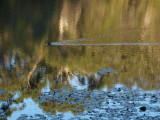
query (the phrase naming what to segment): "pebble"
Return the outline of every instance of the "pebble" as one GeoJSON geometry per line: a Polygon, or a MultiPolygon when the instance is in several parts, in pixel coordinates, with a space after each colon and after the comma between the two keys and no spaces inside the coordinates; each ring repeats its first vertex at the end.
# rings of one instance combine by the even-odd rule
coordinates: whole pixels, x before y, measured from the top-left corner
{"type": "MultiPolygon", "coordinates": [[[[154,105],[154,101],[156,101],[156,103],[160,103],[160,94],[154,94],[146,92],[146,93],[143,91],[138,89],[136,90],[124,86],[116,88],[112,88],[107,91],[99,91],[95,90],[91,92],[92,91],[86,90],[71,90],[74,88],[66,87],[60,89],[60,90],[56,89],[53,91],[44,93],[40,96],[38,97],[39,99],[39,103],[47,102],[51,100],[53,100],[55,105],[58,105],[59,108],[64,107],[62,106],[68,105],[65,107],[69,107],[69,109],[77,113],[68,119],[73,120],[81,119],[79,120],[85,120],[84,116],[90,117],[91,120],[104,119],[138,119],[136,120],[144,119],[148,120],[152,119],[156,119],[160,118],[160,116],[150,116],[146,114],[142,116],[140,113],[144,112],[144,114],[146,110],[149,112],[159,113],[160,112],[160,108],[158,107],[152,106],[151,101],[154,105]],[[142,103],[144,102],[145,104],[142,103]]],[[[62,113],[55,115],[51,114],[45,115],[48,117],[42,116],[44,115],[37,114],[33,116],[27,117],[29,116],[21,115],[23,116],[27,119],[33,118],[38,119],[47,119],[47,117],[54,119],[66,119],[63,117],[65,117],[63,113],[62,113]]],[[[4,113],[3,112],[0,108],[0,113],[4,113]]]]}
{"type": "Polygon", "coordinates": [[[146,111],[146,107],[143,106],[141,107],[140,108],[141,111],[146,111]]]}

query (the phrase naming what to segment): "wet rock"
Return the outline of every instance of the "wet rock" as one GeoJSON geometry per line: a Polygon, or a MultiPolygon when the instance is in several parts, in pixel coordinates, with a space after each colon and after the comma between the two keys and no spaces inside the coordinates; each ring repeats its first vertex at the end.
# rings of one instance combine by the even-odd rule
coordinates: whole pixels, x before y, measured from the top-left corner
{"type": "Polygon", "coordinates": [[[8,110],[9,105],[5,102],[3,104],[2,102],[1,109],[5,111],[7,108],[8,110]]]}
{"type": "Polygon", "coordinates": [[[115,97],[112,95],[108,95],[108,97],[113,97],[111,98],[115,97]]]}
{"type": "Polygon", "coordinates": [[[121,88],[118,88],[119,93],[121,90],[121,88]]]}
{"type": "Polygon", "coordinates": [[[147,108],[145,106],[141,106],[143,107],[140,107],[141,112],[142,111],[146,111],[147,108]]]}
{"type": "MultiPolygon", "coordinates": [[[[43,94],[42,95],[39,99],[40,101],[44,100],[42,101],[46,102],[51,100],[47,98],[52,98],[52,99],[56,105],[60,106],[67,102],[71,107],[71,111],[72,110],[80,113],[77,114],[78,117],[75,116],[71,119],[83,119],[80,117],[84,116],[88,116],[92,118],[89,119],[101,119],[105,118],[110,119],[136,119],[136,115],[137,116],[139,117],[137,119],[141,118],[148,119],[147,114],[144,116],[139,116],[140,111],[143,112],[147,110],[153,112],[160,112],[160,108],[156,107],[152,107],[149,103],[151,101],[155,101],[158,103],[160,103],[159,95],[158,94],[154,95],[154,94],[135,89],[134,90],[130,88],[124,86],[120,87],[118,86],[117,88],[113,88],[109,90],[110,92],[99,91],[95,90],[91,92],[87,90],[76,90],[70,91],[72,90],[66,90],[66,88],[61,88],[63,89],[53,91],[48,94],[47,93],[43,94]],[[74,104],[75,105],[81,106],[81,109],[77,108],[74,108],[74,104]],[[87,112],[81,112],[85,110],[87,112]],[[46,98],[48,99],[43,99],[46,98]]],[[[64,117],[62,116],[57,115],[55,118],[60,119],[64,117]]],[[[156,118],[156,117],[157,116],[153,117],[156,118]]]]}

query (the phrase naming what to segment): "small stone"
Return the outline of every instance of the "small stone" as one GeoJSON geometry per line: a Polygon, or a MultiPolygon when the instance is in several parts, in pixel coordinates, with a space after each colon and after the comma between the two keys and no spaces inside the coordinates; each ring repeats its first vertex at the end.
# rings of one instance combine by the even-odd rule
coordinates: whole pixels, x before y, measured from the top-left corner
{"type": "Polygon", "coordinates": [[[113,99],[113,96],[112,95],[108,95],[108,97],[112,97],[113,99]]]}
{"type": "Polygon", "coordinates": [[[151,97],[155,98],[157,96],[154,95],[151,97]]]}
{"type": "Polygon", "coordinates": [[[119,93],[121,90],[119,87],[118,89],[119,93]]]}
{"type": "Polygon", "coordinates": [[[2,103],[1,109],[4,110],[8,109],[8,107],[9,107],[7,103],[2,103]]]}
{"type": "Polygon", "coordinates": [[[140,107],[141,112],[142,111],[146,111],[146,107],[142,106],[144,107],[140,107]]]}

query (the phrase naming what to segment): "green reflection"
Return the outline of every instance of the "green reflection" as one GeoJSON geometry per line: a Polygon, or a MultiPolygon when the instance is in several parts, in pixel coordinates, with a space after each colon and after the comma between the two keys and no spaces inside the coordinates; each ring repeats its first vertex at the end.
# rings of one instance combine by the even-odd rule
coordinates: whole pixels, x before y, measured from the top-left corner
{"type": "MultiPolygon", "coordinates": [[[[32,74],[42,67],[51,72],[44,74],[47,75],[56,76],[61,67],[66,68],[73,72],[76,71],[83,75],[94,74],[102,67],[111,67],[120,72],[116,82],[128,83],[127,85],[132,86],[135,81],[144,89],[158,89],[159,85],[157,84],[159,77],[158,78],[159,70],[158,66],[159,62],[159,49],[155,46],[150,46],[146,47],[142,46],[104,46],[100,47],[92,46],[84,46],[74,47],[68,46],[54,47],[48,47],[44,44],[48,42],[66,40],[64,39],[88,38],[84,43],[106,43],[123,42],[121,43],[130,42],[158,42],[159,35],[158,33],[159,29],[158,24],[159,17],[157,14],[160,5],[156,0],[150,1],[115,1],[117,0],[109,1],[104,0],[100,1],[93,0],[92,2],[86,1],[57,1],[41,2],[37,1],[33,2],[23,1],[2,1],[1,8],[1,28],[1,68],[1,83],[6,84],[6,81],[12,81],[12,85],[17,84],[17,87],[21,85],[28,77],[28,80],[33,79],[40,79],[44,76],[41,72],[42,77],[37,78],[32,74]],[[143,78],[146,83],[146,86],[140,85],[143,78]],[[12,58],[14,61],[14,67],[12,64],[12,58]],[[151,80],[154,85],[150,86],[151,80]],[[39,64],[44,62],[44,64],[39,65],[39,64]],[[132,81],[130,85],[130,81],[132,81]]],[[[104,82],[102,82],[105,86],[108,82],[104,82]]],[[[112,81],[113,77],[109,76],[112,81]]]]}
{"type": "MultiPolygon", "coordinates": [[[[47,42],[58,42],[66,40],[80,39],[87,38],[87,40],[74,42],[87,44],[108,43],[159,43],[160,36],[159,31],[160,30],[159,23],[160,18],[159,14],[160,4],[157,0],[147,1],[149,0],[103,0],[99,1],[95,0],[90,1],[88,0],[60,0],[36,1],[5,0],[1,0],[0,5],[0,84],[0,89],[12,92],[19,91],[24,95],[16,101],[19,103],[22,99],[32,97],[36,102],[41,89],[45,87],[48,79],[51,89],[52,90],[61,88],[65,85],[71,85],[69,80],[76,76],[79,72],[78,78],[83,77],[87,77],[89,85],[87,89],[101,89],[105,86],[112,87],[114,84],[119,83],[132,87],[135,83],[143,89],[147,90],[160,88],[159,80],[160,68],[159,70],[160,58],[160,50],[159,46],[58,46],[47,46],[47,42]],[[94,76],[102,68],[112,68],[121,74],[103,75],[98,79],[94,76]],[[28,90],[32,90],[28,94],[28,90]]],[[[79,79],[80,83],[85,84],[84,82],[79,79]]],[[[53,112],[55,112],[57,108],[53,108],[53,112]]]]}

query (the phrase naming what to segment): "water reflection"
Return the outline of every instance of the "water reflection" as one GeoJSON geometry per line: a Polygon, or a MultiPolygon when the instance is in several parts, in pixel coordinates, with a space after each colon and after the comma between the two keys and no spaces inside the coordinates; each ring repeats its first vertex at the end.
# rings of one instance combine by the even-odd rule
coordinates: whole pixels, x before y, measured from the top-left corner
{"type": "MultiPolygon", "coordinates": [[[[17,110],[13,112],[11,116],[6,119],[11,120],[15,119],[16,120],[17,119],[24,114],[26,114],[29,116],[34,116],[36,114],[44,114],[43,111],[43,109],[39,108],[39,104],[34,101],[30,98],[26,99],[25,100],[24,98],[23,103],[19,103],[18,105],[16,104],[12,104],[14,105],[10,106],[12,110],[14,108],[15,109],[16,107],[17,110]]],[[[25,119],[25,115],[23,117],[23,119],[25,119]]]]}
{"type": "MultiPolygon", "coordinates": [[[[159,13],[160,2],[156,0],[149,1],[143,0],[125,0],[121,1],[111,0],[103,0],[99,1],[95,0],[78,0],[74,1],[70,0],[57,0],[39,1],[1,0],[0,5],[0,85],[0,89],[10,92],[20,94],[16,101],[19,105],[23,100],[37,102],[38,97],[41,93],[60,89],[64,86],[71,86],[79,89],[100,90],[107,86],[107,89],[112,88],[115,84],[120,83],[130,87],[136,84],[139,87],[145,90],[152,90],[160,88],[160,65],[160,55],[159,40],[160,36],[159,31],[160,30],[159,23],[160,18],[159,13]],[[48,46],[47,43],[56,43],[60,46],[48,46]],[[112,71],[108,71],[108,68],[112,68],[112,71]]],[[[49,111],[44,103],[43,107],[49,111]]],[[[52,113],[54,113],[58,108],[55,108],[52,113]]],[[[8,115],[13,113],[14,109],[8,115]]]]}

